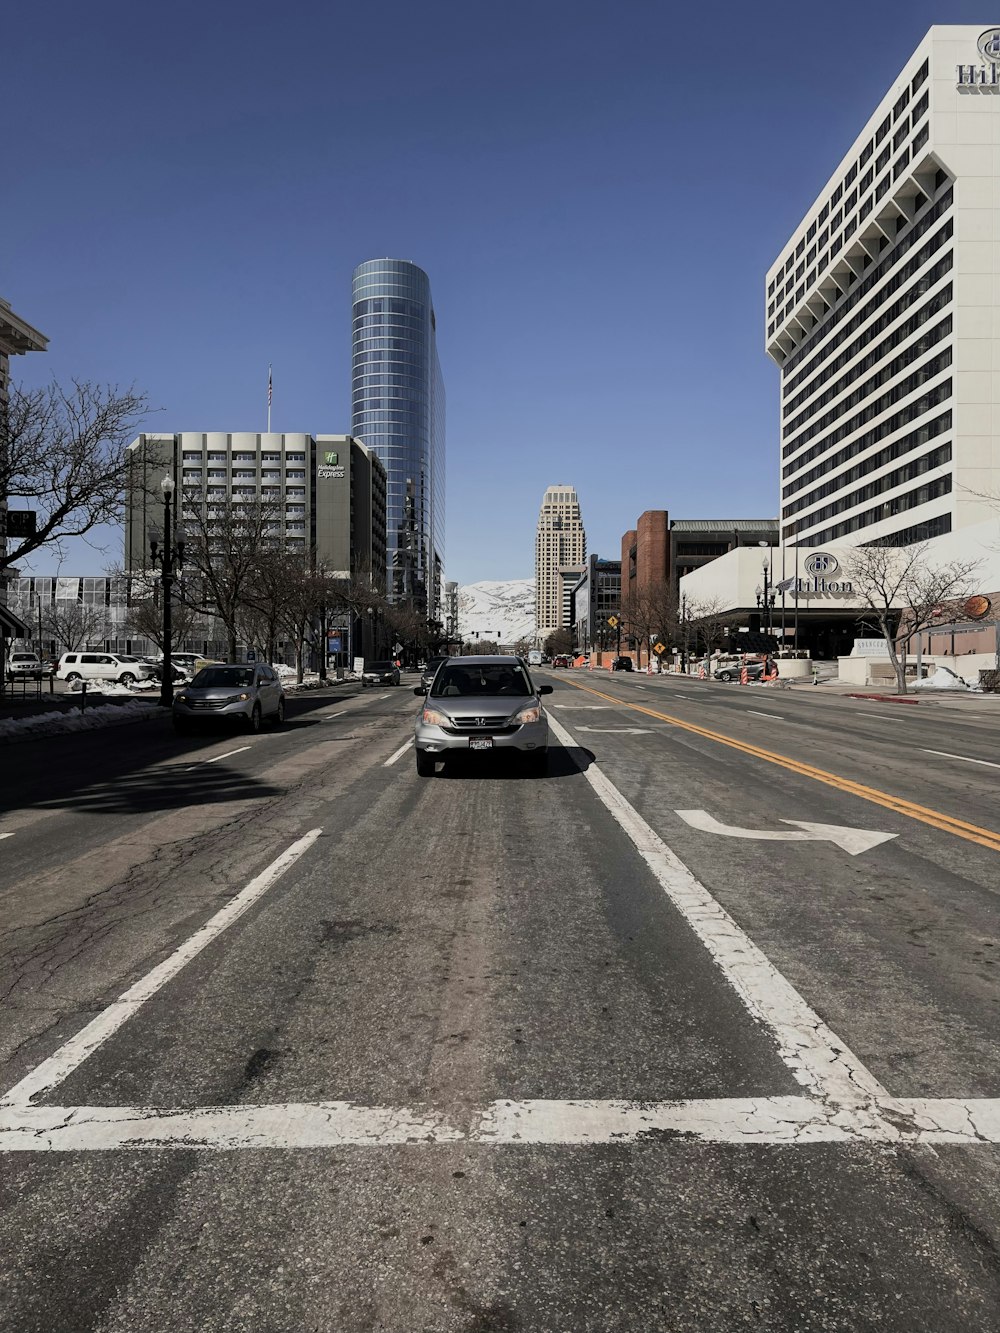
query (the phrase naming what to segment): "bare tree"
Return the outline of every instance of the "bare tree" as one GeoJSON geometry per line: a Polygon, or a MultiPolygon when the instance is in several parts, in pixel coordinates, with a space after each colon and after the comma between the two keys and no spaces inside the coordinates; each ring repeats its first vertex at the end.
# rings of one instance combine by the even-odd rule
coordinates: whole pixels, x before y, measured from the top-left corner
{"type": "Polygon", "coordinates": [[[703,602],[692,602],[688,604],[688,616],[690,624],[703,645],[706,655],[711,653],[715,647],[720,647],[724,639],[726,630],[739,624],[739,616],[731,610],[719,599],[709,599],[703,602]]]}
{"type": "MultiPolygon", "coordinates": [[[[333,580],[322,567],[316,568],[309,553],[287,553],[283,558],[283,578],[281,602],[277,612],[277,625],[294,646],[297,680],[301,683],[304,675],[305,651],[323,607],[330,604],[334,594],[333,580]]],[[[321,651],[326,652],[326,645],[322,644],[321,651]]]]}
{"type": "Polygon", "coordinates": [[[184,584],[175,584],[179,597],[197,613],[217,616],[225,630],[229,660],[235,660],[241,615],[255,606],[254,589],[265,553],[278,551],[280,540],[280,507],[277,502],[257,498],[207,499],[199,487],[184,488],[180,509],[180,525],[184,534],[184,584]]]}
{"type": "MultiPolygon", "coordinates": [[[[149,639],[162,653],[164,646],[162,592],[155,584],[150,594],[135,599],[126,609],[123,625],[130,637],[149,639]]],[[[179,599],[175,588],[171,609],[172,632],[171,639],[175,647],[192,637],[205,637],[205,618],[197,611],[179,599]]]]}
{"type": "Polygon", "coordinates": [[[64,538],[84,536],[100,524],[120,522],[123,514],[126,446],[150,408],[145,394],[134,390],[75,381],[71,392],[54,385],[29,391],[13,385],[7,410],[0,415],[0,497],[25,502],[36,515],[35,533],[10,541],[6,554],[0,549],[0,570],[15,566],[43,545],[58,548],[64,538]]]}
{"type": "Polygon", "coordinates": [[[42,613],[42,626],[45,637],[51,638],[67,652],[78,651],[95,642],[103,642],[109,635],[109,620],[106,606],[94,605],[73,601],[57,602],[42,613]]]}
{"type": "Polygon", "coordinates": [[[566,655],[572,651],[572,634],[570,630],[561,627],[549,634],[544,643],[544,651],[549,656],[566,655]]]}
{"type": "Polygon", "coordinates": [[[907,652],[912,639],[934,625],[962,617],[961,604],[971,593],[978,561],[953,561],[933,565],[928,559],[928,547],[925,542],[908,546],[877,545],[857,547],[845,565],[855,592],[866,608],[865,618],[885,641],[888,655],[896,675],[898,693],[907,694],[906,671],[907,652]]]}

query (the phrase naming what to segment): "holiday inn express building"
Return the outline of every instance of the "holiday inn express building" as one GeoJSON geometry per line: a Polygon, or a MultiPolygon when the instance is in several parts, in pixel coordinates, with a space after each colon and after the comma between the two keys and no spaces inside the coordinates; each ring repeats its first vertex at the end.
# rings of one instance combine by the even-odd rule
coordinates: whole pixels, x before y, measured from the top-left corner
{"type": "MultiPolygon", "coordinates": [[[[848,567],[851,549],[862,545],[928,543],[928,560],[980,560],[984,593],[1000,588],[994,549],[1000,540],[1000,476],[1000,27],[933,26],[901,70],[769,269],[765,281],[765,347],[780,374],[779,447],[780,541],[773,582],[801,576],[810,553],[832,555],[840,568],[848,567]]],[[[724,560],[683,580],[691,600],[703,598],[705,577],[734,609],[748,606],[735,561],[727,562],[732,576],[723,591],[724,560]]],[[[825,599],[833,620],[849,620],[854,598],[838,589],[825,599]]],[[[818,593],[811,595],[808,620],[814,618],[818,593]]]]}

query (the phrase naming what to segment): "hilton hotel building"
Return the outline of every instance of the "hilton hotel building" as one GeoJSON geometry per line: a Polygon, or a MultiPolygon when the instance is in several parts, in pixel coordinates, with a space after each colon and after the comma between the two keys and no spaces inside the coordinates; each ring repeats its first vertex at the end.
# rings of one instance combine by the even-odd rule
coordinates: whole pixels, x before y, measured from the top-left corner
{"type": "MultiPolygon", "coordinates": [[[[1000,491],[1000,29],[935,25],[910,57],[769,270],[766,280],[766,350],[780,370],[780,524],[782,545],[814,548],[882,543],[905,544],[944,536],[996,520],[996,509],[979,496],[1000,491]]],[[[953,555],[954,537],[939,544],[953,555]]]]}

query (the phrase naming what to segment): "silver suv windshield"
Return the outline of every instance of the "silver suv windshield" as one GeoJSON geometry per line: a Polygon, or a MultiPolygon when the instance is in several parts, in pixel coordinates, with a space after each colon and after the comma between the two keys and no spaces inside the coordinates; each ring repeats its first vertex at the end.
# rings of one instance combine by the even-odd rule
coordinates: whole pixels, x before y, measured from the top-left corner
{"type": "Polygon", "coordinates": [[[431,689],[431,696],[436,698],[490,696],[526,697],[533,693],[530,682],[523,668],[518,664],[511,663],[489,664],[463,664],[454,661],[443,670],[438,672],[431,689]]]}

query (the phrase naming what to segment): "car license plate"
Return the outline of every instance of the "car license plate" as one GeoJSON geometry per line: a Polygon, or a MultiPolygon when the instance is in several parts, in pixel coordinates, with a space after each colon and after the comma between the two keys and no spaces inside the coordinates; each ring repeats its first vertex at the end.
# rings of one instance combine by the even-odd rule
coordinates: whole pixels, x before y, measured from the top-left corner
{"type": "Polygon", "coordinates": [[[469,746],[470,750],[487,750],[493,748],[493,739],[490,735],[485,737],[470,737],[469,746]]]}

